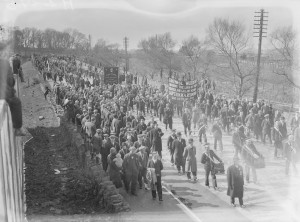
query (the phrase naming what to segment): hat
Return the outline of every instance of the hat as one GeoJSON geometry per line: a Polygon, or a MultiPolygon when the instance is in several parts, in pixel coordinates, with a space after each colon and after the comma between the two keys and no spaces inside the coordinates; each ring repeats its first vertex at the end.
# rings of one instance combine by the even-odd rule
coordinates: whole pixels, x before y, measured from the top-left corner
{"type": "Polygon", "coordinates": [[[132,146],[129,148],[129,151],[136,150],[136,147],[132,146]]]}
{"type": "Polygon", "coordinates": [[[108,138],[112,139],[116,139],[117,137],[114,135],[112,135],[108,138]]]}
{"type": "Polygon", "coordinates": [[[269,117],[269,114],[265,114],[264,118],[265,117],[269,117]]]}
{"type": "Polygon", "coordinates": [[[209,143],[204,143],[203,146],[206,147],[204,148],[209,147],[209,143]]]}
{"type": "Polygon", "coordinates": [[[97,134],[98,133],[101,132],[101,129],[96,129],[97,134]]]}
{"type": "Polygon", "coordinates": [[[116,148],[112,147],[111,149],[110,147],[110,154],[117,153],[116,148]]]}
{"type": "Polygon", "coordinates": [[[145,150],[146,148],[146,146],[142,146],[138,149],[141,150],[145,150]]]}
{"type": "Polygon", "coordinates": [[[246,144],[252,144],[253,143],[252,139],[247,139],[246,142],[246,144]]]}
{"type": "Polygon", "coordinates": [[[177,132],[176,134],[177,136],[181,136],[181,132],[177,132]]]}
{"type": "Polygon", "coordinates": [[[105,137],[106,137],[110,136],[107,134],[102,135],[105,137]]]}
{"type": "Polygon", "coordinates": [[[193,138],[189,138],[188,141],[189,142],[193,142],[194,141],[193,138]]]}

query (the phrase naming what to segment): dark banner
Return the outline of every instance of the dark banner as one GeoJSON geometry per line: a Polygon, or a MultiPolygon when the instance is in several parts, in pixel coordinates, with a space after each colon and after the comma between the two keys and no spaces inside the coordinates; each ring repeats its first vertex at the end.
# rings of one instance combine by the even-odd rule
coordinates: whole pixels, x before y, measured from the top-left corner
{"type": "Polygon", "coordinates": [[[118,79],[119,81],[118,74],[118,67],[105,67],[104,70],[104,84],[117,84],[119,83],[118,79]]]}
{"type": "Polygon", "coordinates": [[[181,81],[171,78],[169,78],[168,85],[168,94],[172,96],[173,99],[178,100],[183,100],[187,99],[192,98],[197,95],[197,80],[187,81],[181,81]]]}

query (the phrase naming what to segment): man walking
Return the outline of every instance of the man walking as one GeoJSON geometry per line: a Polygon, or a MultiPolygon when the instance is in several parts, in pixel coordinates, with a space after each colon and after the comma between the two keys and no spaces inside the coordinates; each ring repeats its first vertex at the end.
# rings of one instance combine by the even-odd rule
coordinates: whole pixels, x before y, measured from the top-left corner
{"type": "Polygon", "coordinates": [[[136,187],[138,180],[139,171],[140,157],[136,152],[136,148],[133,146],[129,148],[130,152],[131,153],[126,154],[124,158],[123,164],[122,166],[125,172],[125,176],[126,180],[125,187],[126,191],[129,192],[129,187],[130,185],[131,194],[135,196],[137,196],[136,189],[136,187]]]}
{"type": "Polygon", "coordinates": [[[229,167],[227,171],[227,182],[228,184],[227,195],[230,196],[231,200],[231,204],[234,208],[236,206],[235,203],[235,198],[237,198],[239,199],[239,203],[241,208],[244,208],[245,206],[243,203],[244,183],[243,171],[242,166],[239,165],[239,161],[238,157],[235,156],[233,160],[234,164],[229,167]]]}
{"type": "Polygon", "coordinates": [[[185,140],[181,138],[181,132],[177,132],[177,138],[173,141],[172,148],[174,151],[175,164],[177,168],[179,176],[180,174],[181,176],[181,167],[182,169],[182,173],[185,174],[185,161],[183,157],[184,148],[186,147],[186,142],[185,140]]]}

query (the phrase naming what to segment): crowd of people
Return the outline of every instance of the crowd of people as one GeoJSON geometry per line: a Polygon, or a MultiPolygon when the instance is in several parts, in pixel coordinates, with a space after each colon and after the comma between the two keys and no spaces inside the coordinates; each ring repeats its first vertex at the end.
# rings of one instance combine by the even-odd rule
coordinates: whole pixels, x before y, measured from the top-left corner
{"type": "Polygon", "coordinates": [[[257,182],[256,173],[256,168],[263,167],[263,157],[256,149],[253,140],[259,140],[265,145],[267,136],[270,144],[274,144],[274,158],[286,157],[286,174],[288,174],[290,163],[297,171],[295,163],[298,159],[300,144],[299,113],[294,116],[288,130],[284,115],[279,111],[274,109],[271,104],[263,100],[254,103],[245,99],[229,99],[222,95],[215,95],[214,86],[208,81],[202,81],[198,88],[197,96],[181,100],[177,100],[167,93],[165,89],[149,85],[144,81],[142,85],[130,84],[101,85],[101,69],[90,66],[86,71],[74,56],[33,56],[32,62],[43,75],[45,79],[51,78],[54,82],[53,91],[57,103],[63,107],[68,121],[72,121],[78,128],[86,142],[86,148],[109,175],[113,183],[119,188],[124,185],[126,191],[137,196],[137,185],[141,189],[152,189],[152,198],[156,200],[156,193],[160,201],[162,201],[161,171],[163,170],[162,157],[162,137],[165,133],[169,134],[166,146],[170,153],[170,162],[175,165],[179,175],[185,174],[188,180],[197,182],[197,165],[196,154],[197,150],[193,136],[198,138],[205,150],[202,155],[200,162],[204,165],[205,175],[205,185],[210,188],[209,175],[211,175],[213,188],[218,190],[216,175],[224,165],[221,158],[223,149],[222,136],[225,133],[232,136],[232,143],[234,148],[233,165],[227,169],[228,193],[231,198],[231,204],[235,207],[234,198],[238,196],[241,207],[244,207],[243,198],[244,175],[240,162],[241,158],[245,164],[246,181],[250,182],[250,170],[253,175],[253,182],[257,182]],[[173,129],[173,117],[182,118],[184,132],[173,129]],[[208,131],[212,134],[214,139],[213,150],[207,140],[208,131]],[[164,123],[165,129],[161,129],[155,118],[164,123]],[[220,158],[216,153],[217,149],[221,153],[220,158]],[[187,138],[187,142],[182,136],[183,132],[187,138]],[[150,119],[145,118],[150,115],[150,119]]]}

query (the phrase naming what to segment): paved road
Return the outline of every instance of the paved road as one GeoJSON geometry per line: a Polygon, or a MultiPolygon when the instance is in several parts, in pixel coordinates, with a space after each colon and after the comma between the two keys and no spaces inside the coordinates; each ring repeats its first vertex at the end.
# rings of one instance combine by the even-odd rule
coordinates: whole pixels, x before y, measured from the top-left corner
{"type": "MultiPolygon", "coordinates": [[[[219,190],[208,189],[204,185],[204,171],[200,159],[203,151],[197,137],[194,138],[197,149],[198,183],[192,183],[187,180],[185,175],[178,176],[176,169],[171,165],[170,161],[169,153],[166,147],[167,138],[170,134],[170,130],[165,131],[164,127],[160,122],[160,126],[166,134],[163,137],[163,160],[164,168],[162,180],[166,187],[170,189],[170,184],[176,192],[176,196],[184,198],[192,204],[191,209],[183,208],[165,189],[164,192],[164,202],[160,204],[151,200],[151,193],[146,191],[139,191],[139,197],[131,197],[124,193],[124,197],[132,205],[132,211],[129,218],[139,221],[140,217],[161,221],[169,221],[171,217],[178,221],[201,221],[205,222],[214,221],[245,221],[266,222],[273,221],[279,222],[300,221],[300,194],[299,190],[300,180],[291,169],[291,176],[285,176],[284,171],[284,167],[285,163],[283,159],[273,159],[273,147],[268,145],[264,146],[259,142],[255,142],[258,150],[265,156],[266,164],[266,168],[257,170],[258,181],[257,185],[251,182],[246,184],[245,188],[244,201],[246,205],[245,209],[237,207],[233,209],[230,205],[228,196],[226,195],[227,189],[226,175],[218,175],[217,178],[219,190]]],[[[231,144],[231,135],[225,135],[223,139],[224,150],[222,154],[218,152],[216,153],[222,157],[226,168],[231,164],[233,153],[233,148],[231,144]]],[[[183,133],[183,127],[180,119],[175,116],[174,121],[174,128],[183,133]]],[[[208,134],[208,142],[213,143],[212,136],[208,134]]],[[[127,218],[126,213],[123,218],[127,218]]]]}

